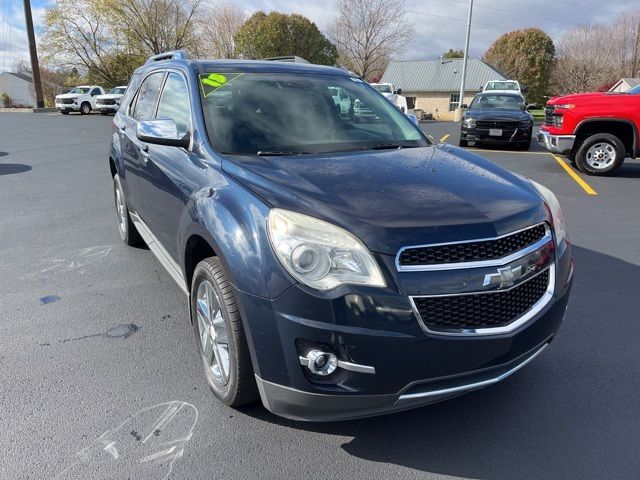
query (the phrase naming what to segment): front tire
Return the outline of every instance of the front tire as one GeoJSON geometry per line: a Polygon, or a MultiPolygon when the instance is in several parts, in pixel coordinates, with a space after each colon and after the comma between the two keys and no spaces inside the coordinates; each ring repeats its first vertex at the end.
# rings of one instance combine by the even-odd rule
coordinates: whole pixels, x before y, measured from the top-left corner
{"type": "Polygon", "coordinates": [[[60,111],[60,113],[64,115],[68,115],[69,113],[69,111],[60,111]]]}
{"type": "Polygon", "coordinates": [[[240,314],[231,283],[218,257],[210,257],[198,263],[195,270],[191,290],[191,309],[197,350],[202,362],[207,382],[214,395],[228,406],[235,407],[255,401],[258,397],[257,388],[247,342],[240,314]]]}
{"type": "Polygon", "coordinates": [[[575,156],[576,167],[583,172],[590,175],[607,175],[615,171],[623,164],[626,154],[626,150],[623,143],[617,136],[607,133],[593,135],[584,140],[578,149],[575,156]]]}
{"type": "Polygon", "coordinates": [[[118,221],[118,228],[121,238],[126,245],[131,246],[137,246],[143,244],[143,240],[131,219],[127,205],[126,200],[119,175],[117,174],[113,177],[114,199],[118,221]]]}
{"type": "Polygon", "coordinates": [[[90,113],[91,111],[91,106],[88,102],[84,102],[81,104],[80,111],[81,115],[86,115],[90,113]]]}
{"type": "Polygon", "coordinates": [[[105,116],[108,115],[109,112],[105,110],[102,110],[100,111],[101,115],[105,116]]]}
{"type": "Polygon", "coordinates": [[[468,141],[465,139],[464,139],[461,137],[459,141],[459,146],[462,147],[468,147],[468,141]]]}

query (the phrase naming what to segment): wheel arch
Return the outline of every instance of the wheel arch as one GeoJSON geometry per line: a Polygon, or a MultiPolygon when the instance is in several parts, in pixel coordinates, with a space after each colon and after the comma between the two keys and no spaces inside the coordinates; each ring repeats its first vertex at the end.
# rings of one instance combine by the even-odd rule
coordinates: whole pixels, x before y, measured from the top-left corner
{"type": "Polygon", "coordinates": [[[624,119],[608,118],[592,118],[581,121],[576,128],[576,150],[580,146],[585,139],[592,135],[600,133],[608,133],[617,136],[623,143],[627,154],[633,157],[637,155],[639,147],[638,130],[636,126],[632,121],[624,119]]]}

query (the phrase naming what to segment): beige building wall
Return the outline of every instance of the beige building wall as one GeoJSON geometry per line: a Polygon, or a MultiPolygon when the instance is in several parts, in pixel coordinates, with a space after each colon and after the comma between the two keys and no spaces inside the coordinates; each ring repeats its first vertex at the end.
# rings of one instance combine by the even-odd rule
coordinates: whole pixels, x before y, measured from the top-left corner
{"type": "MultiPolygon", "coordinates": [[[[458,92],[403,92],[403,95],[409,97],[416,97],[416,101],[415,108],[423,110],[427,114],[431,114],[435,120],[448,121],[453,121],[455,112],[449,111],[450,95],[458,92]]],[[[464,103],[469,104],[478,91],[465,91],[464,103]]]]}

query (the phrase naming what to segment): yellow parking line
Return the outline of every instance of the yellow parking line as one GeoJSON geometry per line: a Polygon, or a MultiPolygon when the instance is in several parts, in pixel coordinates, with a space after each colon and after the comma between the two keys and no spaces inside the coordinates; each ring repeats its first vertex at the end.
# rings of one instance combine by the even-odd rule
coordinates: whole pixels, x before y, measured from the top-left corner
{"type": "Polygon", "coordinates": [[[560,157],[552,154],[555,159],[572,179],[589,195],[597,195],[597,192],[586,182],[560,157]]]}
{"type": "Polygon", "coordinates": [[[489,152],[493,153],[512,154],[518,154],[539,155],[548,155],[548,152],[543,152],[521,151],[498,150],[487,149],[472,148],[467,148],[467,150],[478,152],[489,152]]]}
{"type": "Polygon", "coordinates": [[[443,142],[451,135],[449,134],[445,134],[444,136],[440,138],[440,141],[443,142]]]}

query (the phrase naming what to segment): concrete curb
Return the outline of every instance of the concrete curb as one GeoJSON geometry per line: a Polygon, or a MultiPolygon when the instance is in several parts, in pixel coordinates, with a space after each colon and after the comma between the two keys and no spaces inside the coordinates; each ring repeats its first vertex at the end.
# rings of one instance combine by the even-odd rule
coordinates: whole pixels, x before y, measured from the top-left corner
{"type": "Polygon", "coordinates": [[[57,110],[54,106],[54,108],[0,108],[0,113],[48,113],[57,112],[57,110]]]}

